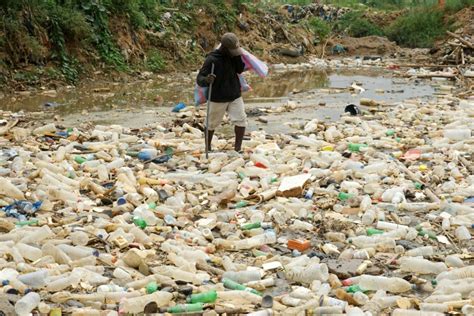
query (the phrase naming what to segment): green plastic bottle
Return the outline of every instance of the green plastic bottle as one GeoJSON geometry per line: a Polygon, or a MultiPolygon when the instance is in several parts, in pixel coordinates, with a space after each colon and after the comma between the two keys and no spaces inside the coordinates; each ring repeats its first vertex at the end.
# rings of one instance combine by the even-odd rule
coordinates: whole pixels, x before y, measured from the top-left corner
{"type": "Polygon", "coordinates": [[[74,158],[75,162],[79,163],[77,164],[82,164],[88,160],[85,157],[81,156],[75,156],[74,158]]]}
{"type": "Polygon", "coordinates": [[[179,313],[194,312],[198,312],[203,310],[203,303],[196,303],[192,304],[179,304],[169,308],[167,310],[168,313],[179,313]]]}
{"type": "Polygon", "coordinates": [[[384,232],[384,231],[373,228],[369,228],[366,230],[367,236],[370,236],[379,234],[383,234],[384,232]]]}
{"type": "Polygon", "coordinates": [[[346,288],[346,292],[350,293],[363,292],[364,292],[360,287],[359,285],[352,285],[346,288]]]}
{"type": "Polygon", "coordinates": [[[38,225],[38,219],[31,219],[33,220],[21,221],[17,222],[16,225],[18,227],[20,227],[32,225],[38,225]]]}
{"type": "Polygon", "coordinates": [[[139,217],[134,217],[133,219],[133,223],[137,226],[141,228],[141,229],[145,229],[147,227],[147,223],[146,222],[143,218],[139,217]]]}
{"type": "Polygon", "coordinates": [[[165,154],[171,157],[173,156],[174,152],[173,148],[171,147],[167,147],[165,150],[165,154]]]}
{"type": "Polygon", "coordinates": [[[255,223],[250,223],[242,225],[241,226],[240,228],[243,230],[249,230],[259,228],[261,227],[261,223],[259,222],[255,223]]]}
{"type": "Polygon", "coordinates": [[[148,204],[148,208],[151,209],[156,209],[157,205],[155,202],[151,202],[149,203],[148,204]]]}
{"type": "Polygon", "coordinates": [[[395,133],[395,131],[391,129],[390,129],[386,131],[386,136],[393,136],[395,133]]]}
{"type": "Polygon", "coordinates": [[[424,188],[424,185],[422,183],[416,182],[415,181],[414,185],[416,189],[420,190],[424,188]]]}
{"type": "Polygon", "coordinates": [[[349,151],[354,152],[360,152],[361,148],[366,147],[367,147],[369,146],[365,144],[361,144],[349,143],[348,147],[349,151]]]}
{"type": "Polygon", "coordinates": [[[261,296],[264,295],[252,288],[249,288],[234,281],[226,278],[225,277],[222,281],[224,285],[224,287],[234,290],[238,290],[245,291],[261,296]]]}
{"type": "Polygon", "coordinates": [[[437,236],[436,233],[435,233],[431,231],[427,231],[425,230],[421,229],[418,231],[418,235],[421,236],[429,235],[427,236],[431,239],[437,240],[437,236]]]}
{"type": "Polygon", "coordinates": [[[239,201],[239,202],[235,204],[235,208],[240,208],[244,207],[248,205],[248,202],[243,200],[244,201],[239,201]]]}
{"type": "Polygon", "coordinates": [[[342,201],[349,200],[347,199],[353,198],[353,194],[345,193],[346,192],[341,192],[338,194],[338,198],[342,201]]]}
{"type": "Polygon", "coordinates": [[[214,290],[210,291],[196,294],[193,294],[188,297],[187,300],[188,303],[212,303],[216,301],[217,299],[217,292],[214,290]]]}
{"type": "Polygon", "coordinates": [[[155,292],[159,289],[159,287],[157,283],[153,281],[153,282],[148,283],[145,288],[147,294],[151,294],[155,292]]]}
{"type": "Polygon", "coordinates": [[[244,180],[242,179],[246,178],[246,176],[243,172],[239,172],[238,175],[241,180],[244,180]]]}

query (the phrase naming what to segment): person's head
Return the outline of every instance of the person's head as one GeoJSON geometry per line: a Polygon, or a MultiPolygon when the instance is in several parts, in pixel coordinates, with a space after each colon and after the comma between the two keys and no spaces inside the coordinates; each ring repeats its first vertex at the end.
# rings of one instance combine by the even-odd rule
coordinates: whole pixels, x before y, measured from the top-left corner
{"type": "Polygon", "coordinates": [[[231,56],[237,56],[241,55],[240,45],[238,37],[233,33],[226,33],[222,36],[221,41],[221,47],[224,52],[231,56]]]}

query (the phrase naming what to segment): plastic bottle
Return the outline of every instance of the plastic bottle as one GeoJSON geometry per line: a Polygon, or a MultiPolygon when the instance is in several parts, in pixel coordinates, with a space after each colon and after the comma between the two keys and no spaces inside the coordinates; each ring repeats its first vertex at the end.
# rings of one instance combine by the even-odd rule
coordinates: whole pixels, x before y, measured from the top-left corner
{"type": "Polygon", "coordinates": [[[455,280],[461,279],[474,278],[474,266],[473,265],[460,268],[454,269],[450,271],[441,273],[436,277],[436,281],[440,281],[444,279],[455,280]]]}
{"type": "Polygon", "coordinates": [[[315,280],[325,281],[328,280],[329,276],[328,268],[326,264],[313,263],[306,267],[296,266],[286,270],[286,278],[295,282],[304,283],[310,283],[315,280]]]}
{"type": "Polygon", "coordinates": [[[261,280],[262,275],[260,271],[256,270],[248,270],[244,271],[228,271],[223,274],[222,277],[223,278],[229,279],[234,281],[238,283],[247,283],[249,282],[261,280]]]}
{"type": "Polygon", "coordinates": [[[54,123],[50,123],[50,124],[45,125],[37,128],[32,131],[33,135],[42,136],[40,135],[53,134],[56,132],[56,127],[54,123]]]}
{"type": "Polygon", "coordinates": [[[447,271],[447,266],[442,262],[432,262],[428,260],[414,257],[402,257],[400,260],[400,267],[401,271],[405,272],[409,272],[423,274],[438,274],[442,272],[447,271]]]}
{"type": "Polygon", "coordinates": [[[233,242],[232,247],[233,249],[238,250],[243,250],[263,246],[261,245],[272,244],[276,242],[276,236],[275,232],[271,231],[265,231],[263,234],[257,235],[253,237],[233,242]]]}
{"type": "Polygon", "coordinates": [[[417,257],[422,256],[430,256],[434,254],[434,248],[431,246],[422,246],[424,247],[420,247],[412,249],[411,249],[405,252],[405,256],[417,257]]]}
{"type": "Polygon", "coordinates": [[[449,139],[453,141],[460,141],[471,138],[471,129],[467,128],[458,128],[456,129],[445,129],[444,132],[444,137],[449,139]]]}
{"type": "Polygon", "coordinates": [[[462,241],[466,240],[470,240],[472,237],[468,229],[464,226],[458,226],[460,227],[456,228],[454,233],[457,239],[462,241]]]}
{"type": "Polygon", "coordinates": [[[43,257],[43,254],[41,250],[35,247],[22,243],[18,243],[14,246],[19,252],[22,256],[22,257],[31,261],[35,261],[43,257]]]}
{"type": "Polygon", "coordinates": [[[24,195],[22,191],[20,190],[6,178],[0,177],[0,195],[4,195],[8,197],[20,200],[24,200],[24,195]]]}
{"type": "Polygon", "coordinates": [[[392,312],[392,316],[443,316],[446,314],[438,312],[422,311],[411,309],[396,309],[392,312]]]}
{"type": "Polygon", "coordinates": [[[71,273],[69,276],[65,276],[57,279],[54,281],[48,283],[46,287],[46,290],[50,292],[57,292],[65,289],[69,287],[70,286],[77,285],[82,277],[80,275],[71,273]]]}
{"type": "Polygon", "coordinates": [[[247,287],[238,283],[234,281],[229,279],[223,278],[222,281],[224,287],[232,290],[236,290],[249,292],[258,295],[262,295],[261,293],[252,288],[247,287]]]}
{"type": "Polygon", "coordinates": [[[411,284],[405,280],[397,277],[386,277],[380,276],[362,275],[359,280],[359,286],[364,290],[372,291],[383,290],[394,293],[401,293],[412,290],[411,284]]]}
{"type": "Polygon", "coordinates": [[[375,210],[371,208],[367,209],[363,215],[361,220],[364,225],[370,225],[375,221],[377,213],[376,214],[376,210],[375,210]]]}
{"type": "Polygon", "coordinates": [[[126,290],[122,287],[114,284],[105,284],[97,287],[97,292],[99,293],[118,292],[122,292],[126,290]]]}
{"type": "Polygon", "coordinates": [[[169,307],[167,310],[168,313],[187,313],[198,312],[202,311],[204,307],[203,303],[195,303],[193,304],[179,304],[172,307],[169,307]]]}
{"type": "Polygon", "coordinates": [[[161,291],[157,291],[157,292],[150,294],[137,297],[129,298],[124,299],[121,303],[120,309],[121,313],[138,313],[143,312],[145,306],[152,302],[156,303],[158,307],[162,307],[168,305],[171,301],[173,297],[172,293],[161,291]]]}
{"type": "Polygon", "coordinates": [[[187,300],[188,303],[212,303],[216,301],[217,297],[217,292],[213,290],[214,291],[210,291],[197,294],[193,294],[188,297],[187,300]]]}
{"type": "Polygon", "coordinates": [[[88,244],[89,240],[89,235],[86,233],[82,231],[73,231],[69,236],[73,244],[73,245],[80,246],[85,246],[88,244]]]}
{"type": "Polygon", "coordinates": [[[464,263],[458,256],[454,255],[448,255],[445,259],[445,263],[448,267],[457,268],[461,268],[465,266],[464,263]]]}
{"type": "Polygon", "coordinates": [[[374,248],[379,250],[388,249],[393,249],[396,245],[395,240],[389,237],[385,237],[382,235],[376,235],[372,236],[361,236],[351,237],[348,239],[349,243],[354,245],[360,248],[374,248]]]}
{"type": "Polygon", "coordinates": [[[48,271],[43,269],[34,272],[23,274],[18,276],[18,280],[32,288],[38,288],[43,287],[46,283],[46,279],[48,275],[48,271]]]}
{"type": "Polygon", "coordinates": [[[15,312],[20,316],[24,316],[29,315],[31,311],[37,307],[41,300],[40,296],[39,294],[34,292],[30,292],[16,302],[15,307],[15,312]]]}
{"type": "Polygon", "coordinates": [[[453,294],[445,295],[432,295],[428,297],[424,300],[424,302],[429,303],[441,303],[453,301],[458,301],[462,300],[462,296],[461,293],[451,293],[453,294]]]}

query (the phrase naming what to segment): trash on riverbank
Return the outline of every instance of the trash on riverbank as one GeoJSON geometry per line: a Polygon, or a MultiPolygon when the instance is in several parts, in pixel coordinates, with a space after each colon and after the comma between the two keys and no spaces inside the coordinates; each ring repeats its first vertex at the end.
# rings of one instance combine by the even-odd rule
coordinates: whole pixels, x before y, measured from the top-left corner
{"type": "Polygon", "coordinates": [[[427,101],[408,100],[389,106],[367,100],[361,103],[377,110],[373,114],[343,115],[340,121],[326,122],[312,119],[293,135],[252,132],[244,142],[244,153],[239,157],[226,154],[227,139],[216,139],[208,161],[204,155],[203,132],[192,124],[199,116],[186,115],[186,108],[176,114],[182,123],[137,129],[99,125],[62,126],[58,123],[43,124],[23,114],[0,111],[3,130],[0,137],[0,228],[2,304],[10,304],[18,314],[25,315],[35,310],[45,314],[59,311],[76,315],[115,315],[119,313],[194,312],[273,314],[296,315],[303,312],[372,315],[393,311],[393,315],[435,315],[451,311],[469,313],[473,308],[474,275],[472,234],[474,221],[473,130],[473,100],[460,100],[449,93],[441,94],[427,101]]]}

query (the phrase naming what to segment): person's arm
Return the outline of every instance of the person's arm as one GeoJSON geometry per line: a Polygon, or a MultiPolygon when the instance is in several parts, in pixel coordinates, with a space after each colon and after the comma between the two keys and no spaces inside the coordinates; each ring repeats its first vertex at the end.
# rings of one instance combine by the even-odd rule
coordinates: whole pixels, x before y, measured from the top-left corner
{"type": "Polygon", "coordinates": [[[236,57],[232,57],[232,60],[236,73],[240,74],[244,71],[245,65],[243,61],[241,56],[234,56],[236,57]]]}
{"type": "Polygon", "coordinates": [[[211,56],[208,56],[205,61],[197,76],[197,77],[196,81],[199,86],[204,87],[208,87],[209,85],[209,80],[208,78],[211,73],[212,61],[212,60],[211,56]]]}

